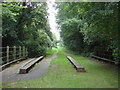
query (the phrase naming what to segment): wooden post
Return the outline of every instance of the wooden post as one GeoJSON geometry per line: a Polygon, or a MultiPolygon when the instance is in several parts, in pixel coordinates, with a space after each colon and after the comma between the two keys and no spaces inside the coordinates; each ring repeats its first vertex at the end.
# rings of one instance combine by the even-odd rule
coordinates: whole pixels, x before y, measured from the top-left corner
{"type": "Polygon", "coordinates": [[[25,57],[25,46],[23,46],[23,57],[25,57]]]}
{"type": "Polygon", "coordinates": [[[25,50],[25,58],[27,55],[27,47],[25,50]]]}
{"type": "Polygon", "coordinates": [[[16,46],[14,46],[13,53],[14,61],[16,58],[16,46]]]}
{"type": "Polygon", "coordinates": [[[7,46],[7,51],[6,49],[7,57],[7,62],[9,62],[9,46],[7,46]]]}
{"type": "Polygon", "coordinates": [[[24,57],[24,45],[22,48],[22,57],[24,57]]]}
{"type": "Polygon", "coordinates": [[[19,58],[21,58],[21,46],[19,46],[19,58]]]}

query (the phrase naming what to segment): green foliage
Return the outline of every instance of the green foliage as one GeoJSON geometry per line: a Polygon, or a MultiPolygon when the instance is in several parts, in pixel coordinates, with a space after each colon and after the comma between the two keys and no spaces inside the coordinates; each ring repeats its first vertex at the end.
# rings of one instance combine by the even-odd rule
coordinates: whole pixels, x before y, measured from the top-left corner
{"type": "Polygon", "coordinates": [[[118,64],[120,59],[120,37],[115,40],[111,42],[110,48],[113,49],[113,55],[116,61],[116,64],[118,64]]]}
{"type": "Polygon", "coordinates": [[[74,18],[73,19],[69,19],[64,22],[61,23],[61,27],[62,33],[61,31],[61,36],[64,42],[65,46],[69,49],[77,52],[81,52],[82,51],[84,46],[83,41],[83,37],[81,33],[79,31],[79,27],[78,27],[80,22],[81,21],[74,18]],[[79,48],[80,47],[82,48],[79,48]]]}
{"type": "Polygon", "coordinates": [[[51,48],[47,50],[46,58],[47,56],[47,58],[50,57],[55,53],[56,53],[57,49],[55,48],[51,48]]]}
{"type": "Polygon", "coordinates": [[[35,56],[46,55],[46,53],[47,47],[48,49],[51,44],[51,42],[49,38],[45,32],[44,30],[38,30],[38,32],[37,32],[31,36],[32,37],[27,39],[26,44],[28,48],[29,56],[33,56],[31,57],[35,56]]]}
{"type": "MultiPolygon", "coordinates": [[[[117,3],[91,3],[90,6],[91,4],[91,8],[85,13],[83,17],[84,17],[84,19],[83,28],[81,32],[84,34],[84,38],[85,42],[89,42],[88,43],[97,41],[102,40],[108,40],[113,39],[117,36],[118,28],[117,30],[118,26],[117,27],[118,23],[118,19],[117,21],[118,15],[117,13],[119,12],[116,12],[117,6],[116,7],[117,3]],[[112,16],[114,17],[111,17],[112,16]]],[[[84,8],[83,6],[82,8],[84,8]]]]}
{"type": "Polygon", "coordinates": [[[83,52],[83,53],[87,55],[87,57],[89,53],[95,54],[99,53],[97,51],[97,47],[99,50],[102,46],[105,52],[109,52],[112,48],[112,55],[116,61],[117,63],[119,59],[120,61],[120,53],[119,55],[120,46],[119,48],[120,37],[119,35],[120,31],[118,28],[119,25],[118,24],[120,23],[118,19],[119,3],[115,2],[102,2],[104,3],[96,2],[67,2],[63,3],[57,3],[57,7],[59,10],[57,16],[57,23],[60,24],[61,30],[61,35],[63,42],[65,46],[66,47],[73,51],[75,50],[75,51],[77,50],[81,52],[81,48],[83,52]],[[76,22],[77,21],[79,22],[76,22]],[[74,23],[75,22],[77,23],[74,23]],[[76,38],[77,37],[79,38],[76,38]]]}
{"type": "Polygon", "coordinates": [[[51,47],[52,33],[50,32],[50,28],[47,20],[48,15],[47,10],[47,5],[44,1],[43,3],[35,2],[29,3],[31,2],[6,2],[2,3],[2,17],[3,27],[2,25],[3,30],[2,37],[3,41],[2,45],[5,46],[14,46],[14,45],[18,46],[22,45],[27,47],[29,54],[28,52],[29,57],[33,57],[42,55],[46,55],[46,52],[47,48],[51,47]]]}
{"type": "Polygon", "coordinates": [[[52,35],[53,39],[52,43],[52,47],[55,47],[56,49],[57,45],[57,38],[54,32],[52,35]]]}

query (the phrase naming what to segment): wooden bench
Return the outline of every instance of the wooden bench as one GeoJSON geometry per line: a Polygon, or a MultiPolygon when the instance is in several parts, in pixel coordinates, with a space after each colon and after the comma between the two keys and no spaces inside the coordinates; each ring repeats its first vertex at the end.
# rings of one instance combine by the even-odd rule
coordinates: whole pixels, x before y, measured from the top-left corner
{"type": "Polygon", "coordinates": [[[93,58],[100,60],[107,61],[108,62],[115,63],[115,61],[104,58],[98,56],[92,55],[92,59],[93,58]]]}
{"type": "Polygon", "coordinates": [[[79,72],[86,72],[84,67],[82,66],[75,60],[71,57],[70,56],[66,56],[69,61],[73,64],[74,68],[76,68],[76,71],[79,72]]]}
{"type": "Polygon", "coordinates": [[[29,61],[22,66],[19,71],[20,75],[21,74],[29,73],[27,72],[37,63],[45,57],[41,56],[38,58],[34,58],[29,61]]]}

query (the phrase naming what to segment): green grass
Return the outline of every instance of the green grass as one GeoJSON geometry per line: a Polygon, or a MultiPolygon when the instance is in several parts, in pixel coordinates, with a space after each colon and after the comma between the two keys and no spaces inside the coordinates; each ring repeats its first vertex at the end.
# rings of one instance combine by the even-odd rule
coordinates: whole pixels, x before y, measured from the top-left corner
{"type": "Polygon", "coordinates": [[[109,65],[92,60],[78,55],[74,55],[67,52],[65,52],[61,49],[59,49],[57,55],[57,59],[56,57],[53,61],[52,59],[51,65],[49,69],[49,70],[44,77],[36,79],[30,80],[19,81],[5,82],[3,83],[3,87],[12,88],[46,88],[118,88],[118,72],[116,68],[110,65],[109,65]],[[82,65],[84,66],[87,72],[76,72],[76,71],[70,63],[66,58],[67,54],[68,55],[72,57],[76,60],[82,65]],[[53,68],[56,64],[57,68],[53,68]]]}
{"type": "Polygon", "coordinates": [[[47,55],[46,56],[47,58],[52,56],[57,50],[56,48],[52,48],[52,49],[47,50],[47,55]]]}

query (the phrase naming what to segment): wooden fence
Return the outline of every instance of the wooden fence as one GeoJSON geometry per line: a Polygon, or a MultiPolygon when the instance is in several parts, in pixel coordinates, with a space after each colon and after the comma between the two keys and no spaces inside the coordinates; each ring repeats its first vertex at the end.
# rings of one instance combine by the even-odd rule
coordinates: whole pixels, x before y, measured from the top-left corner
{"type": "Polygon", "coordinates": [[[23,58],[26,58],[28,51],[27,53],[27,48],[24,46],[16,46],[12,47],[6,46],[8,47],[0,47],[0,57],[1,55],[0,60],[0,64],[3,65],[15,60],[23,58]]]}

